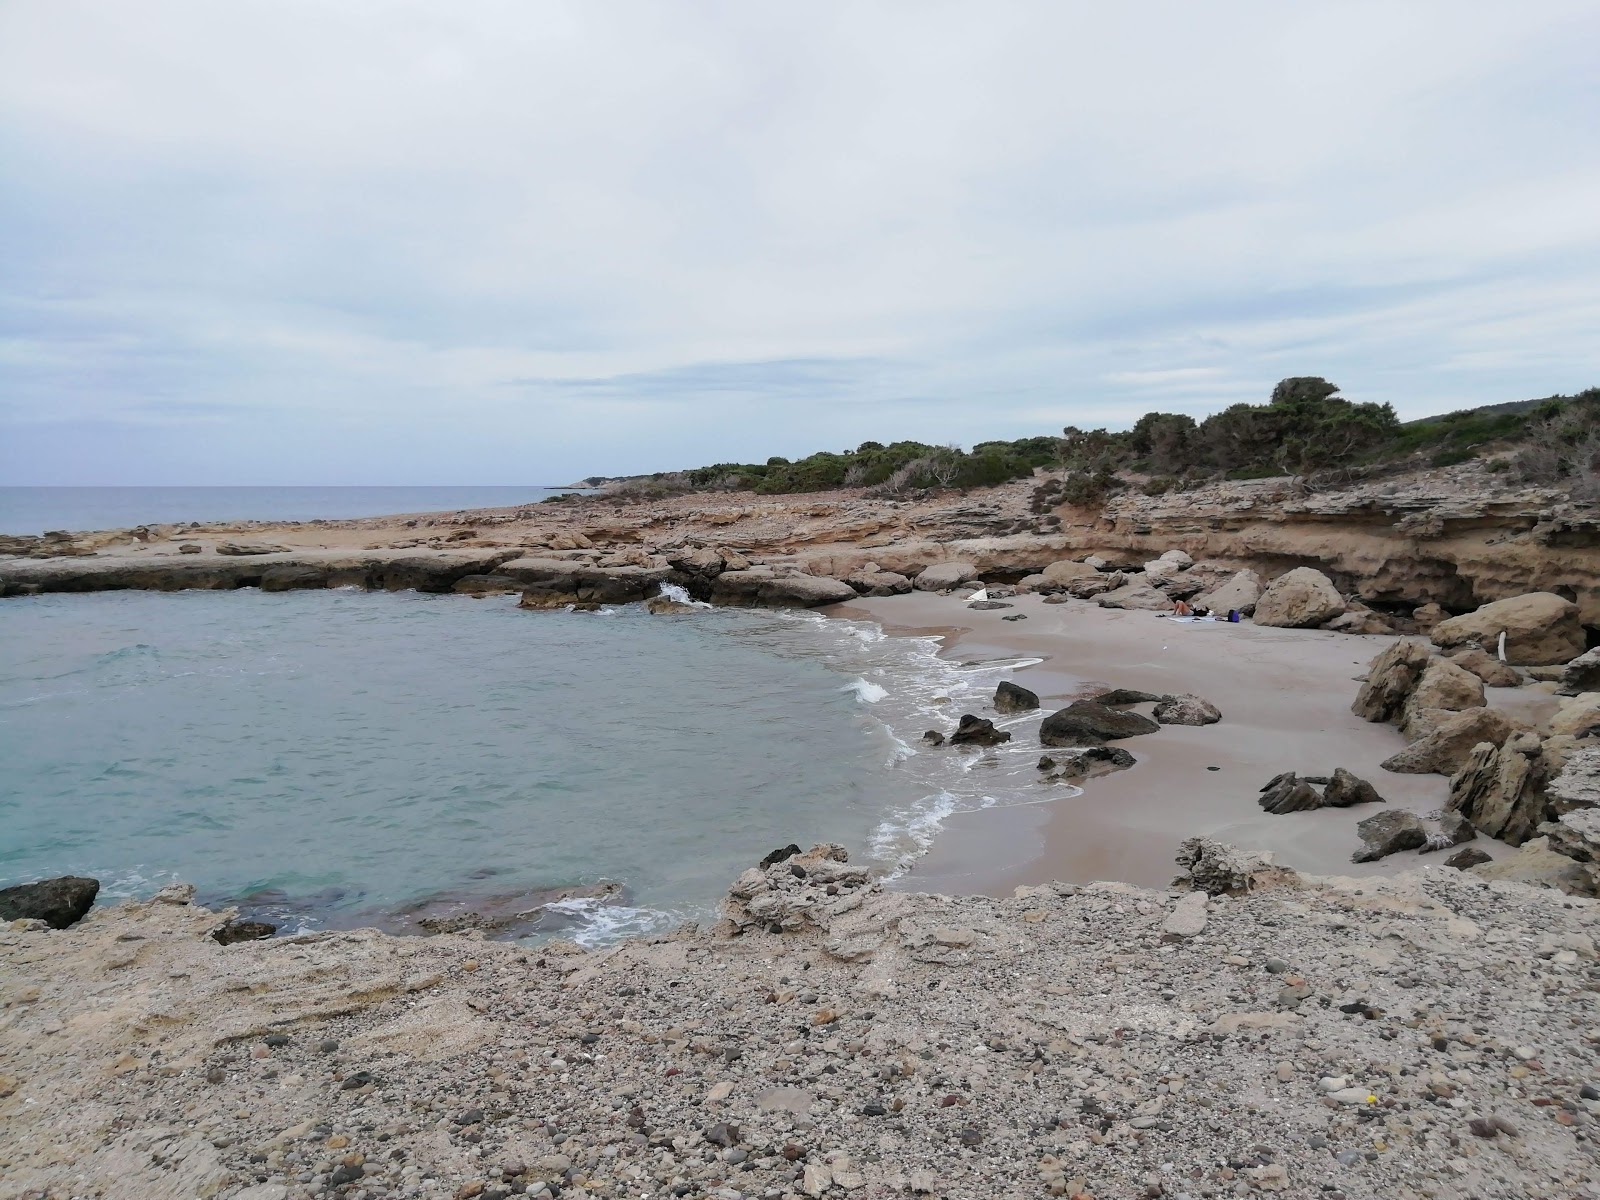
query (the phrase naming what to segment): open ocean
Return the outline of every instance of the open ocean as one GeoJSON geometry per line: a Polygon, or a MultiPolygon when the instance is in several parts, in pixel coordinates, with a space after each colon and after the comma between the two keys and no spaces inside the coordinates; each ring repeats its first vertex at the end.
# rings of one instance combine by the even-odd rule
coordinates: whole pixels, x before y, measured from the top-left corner
{"type": "Polygon", "coordinates": [[[304,521],[527,505],[572,488],[537,486],[383,487],[24,487],[0,486],[0,534],[37,534],[54,530],[78,532],[193,521],[304,521]]]}
{"type": "Polygon", "coordinates": [[[56,594],[0,600],[0,886],[68,872],[101,878],[106,899],[143,895],[176,878],[197,884],[203,901],[237,901],[288,928],[384,923],[398,910],[436,896],[468,901],[613,880],[626,888],[619,901],[565,903],[560,924],[586,943],[712,916],[729,881],[777,845],[837,840],[894,873],[916,857],[952,812],[1018,801],[1020,779],[1036,790],[1033,754],[1023,745],[927,752],[917,737],[981,706],[1019,661],[961,662],[940,656],[936,637],[888,637],[875,625],[800,612],[701,608],[691,613],[654,617],[637,604],[588,613],[519,611],[514,599],[334,591],[56,594]]]}

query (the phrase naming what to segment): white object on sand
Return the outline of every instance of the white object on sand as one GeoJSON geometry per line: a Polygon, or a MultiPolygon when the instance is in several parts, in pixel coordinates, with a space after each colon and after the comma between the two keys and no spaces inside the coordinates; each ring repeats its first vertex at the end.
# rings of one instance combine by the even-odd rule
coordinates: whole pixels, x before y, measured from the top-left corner
{"type": "Polygon", "coordinates": [[[970,604],[976,602],[988,600],[987,588],[979,588],[977,592],[968,597],[966,602],[970,604]]]}
{"type": "Polygon", "coordinates": [[[1507,635],[1505,630],[1502,630],[1499,635],[1498,644],[1498,657],[1501,662],[1506,662],[1506,643],[1507,635]]]}

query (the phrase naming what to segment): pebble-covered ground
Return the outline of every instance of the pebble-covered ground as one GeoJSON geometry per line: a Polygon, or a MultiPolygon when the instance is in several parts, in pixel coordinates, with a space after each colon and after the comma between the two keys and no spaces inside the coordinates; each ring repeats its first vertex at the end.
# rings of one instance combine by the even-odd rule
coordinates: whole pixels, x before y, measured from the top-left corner
{"type": "Polygon", "coordinates": [[[220,919],[171,892],[151,903],[98,910],[72,930],[0,930],[0,1197],[168,1198],[591,1197],[1187,1197],[1600,1198],[1600,904],[1435,867],[1391,879],[1317,880],[1281,871],[1241,898],[1110,885],[1035,888],[1005,900],[884,893],[823,850],[742,877],[725,926],[597,951],[489,942],[468,934],[404,939],[361,930],[218,946],[207,935],[220,919]]]}

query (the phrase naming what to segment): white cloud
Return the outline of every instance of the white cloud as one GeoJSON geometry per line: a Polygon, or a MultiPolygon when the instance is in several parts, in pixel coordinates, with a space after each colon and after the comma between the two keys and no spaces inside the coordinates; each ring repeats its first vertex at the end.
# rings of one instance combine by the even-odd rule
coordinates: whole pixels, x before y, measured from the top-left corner
{"type": "Polygon", "coordinates": [[[970,440],[1133,419],[1153,403],[1194,411],[1261,395],[1281,374],[1318,373],[1409,414],[1577,388],[1600,380],[1594,297],[1600,281],[1600,177],[1591,164],[1600,98],[1588,57],[1600,20],[1591,3],[1310,4],[578,3],[212,0],[25,0],[0,9],[0,374],[0,476],[43,482],[196,482],[230,454],[274,452],[254,481],[413,482],[548,478],[848,445],[870,436],[970,440]]]}

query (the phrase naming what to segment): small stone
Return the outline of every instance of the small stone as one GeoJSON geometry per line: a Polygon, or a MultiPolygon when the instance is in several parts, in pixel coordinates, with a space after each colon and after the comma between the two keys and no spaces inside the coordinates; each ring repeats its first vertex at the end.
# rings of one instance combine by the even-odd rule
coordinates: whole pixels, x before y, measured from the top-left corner
{"type": "Polygon", "coordinates": [[[1274,974],[1282,974],[1287,973],[1290,969],[1290,964],[1281,958],[1271,957],[1266,960],[1264,967],[1267,972],[1274,974]]]}
{"type": "Polygon", "coordinates": [[[1279,1081],[1285,1083],[1291,1082],[1295,1077],[1296,1072],[1291,1063],[1283,1062],[1278,1065],[1276,1069],[1276,1076],[1279,1081]]]}

